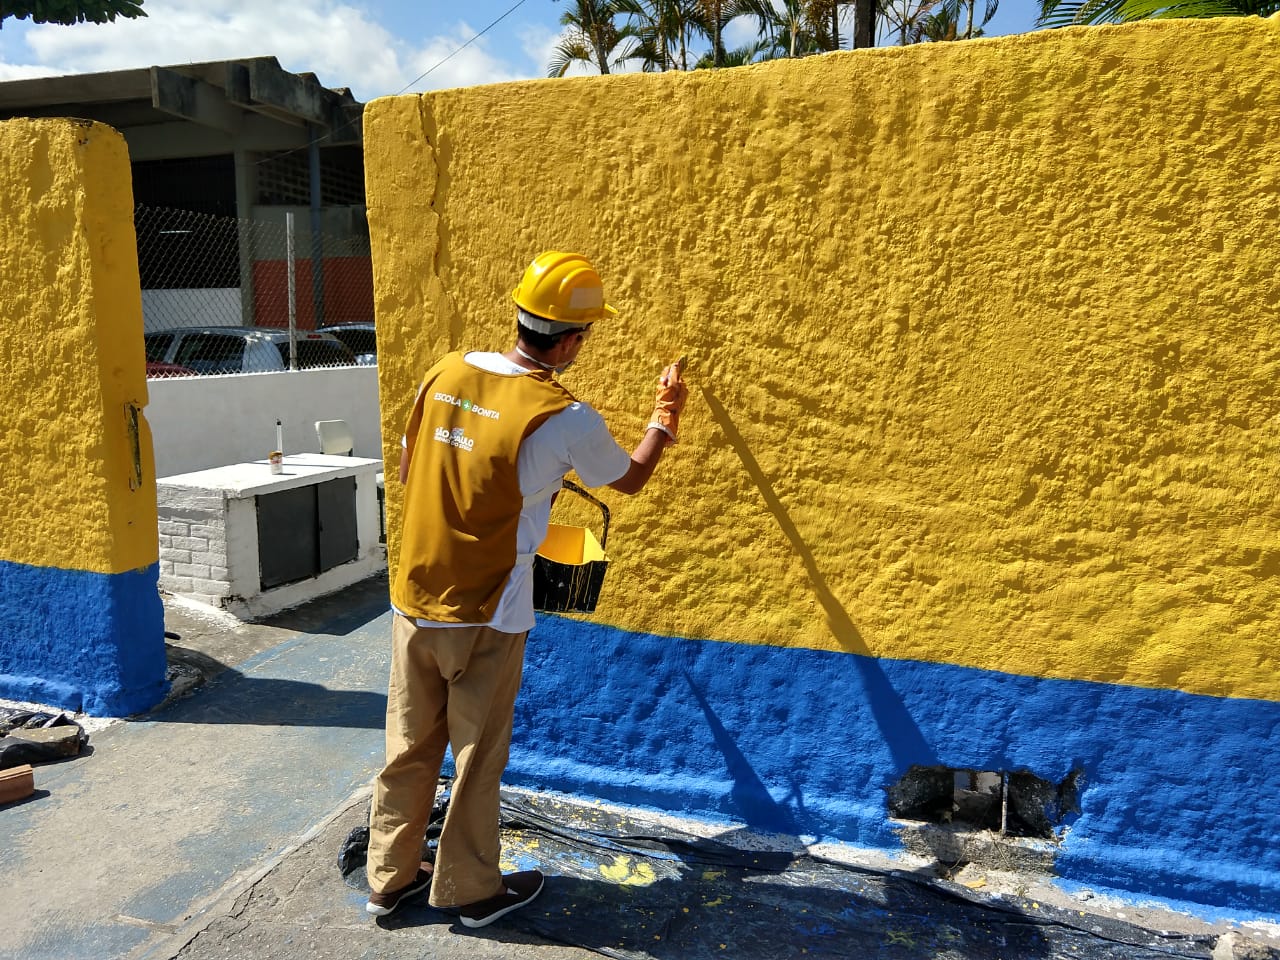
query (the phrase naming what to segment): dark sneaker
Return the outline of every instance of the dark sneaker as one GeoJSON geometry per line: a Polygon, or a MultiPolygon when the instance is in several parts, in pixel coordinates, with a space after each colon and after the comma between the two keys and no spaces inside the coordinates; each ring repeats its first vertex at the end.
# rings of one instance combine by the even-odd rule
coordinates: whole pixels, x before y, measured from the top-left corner
{"type": "Polygon", "coordinates": [[[459,911],[462,924],[470,928],[480,928],[486,926],[503,916],[531,902],[543,890],[544,878],[540,871],[532,870],[506,875],[502,878],[506,888],[504,892],[488,899],[462,907],[459,911]]]}
{"type": "Polygon", "coordinates": [[[431,873],[420,868],[414,879],[406,886],[397,891],[381,893],[371,893],[366,905],[366,911],[376,917],[387,916],[397,909],[406,898],[429,887],[431,883],[431,873]]]}

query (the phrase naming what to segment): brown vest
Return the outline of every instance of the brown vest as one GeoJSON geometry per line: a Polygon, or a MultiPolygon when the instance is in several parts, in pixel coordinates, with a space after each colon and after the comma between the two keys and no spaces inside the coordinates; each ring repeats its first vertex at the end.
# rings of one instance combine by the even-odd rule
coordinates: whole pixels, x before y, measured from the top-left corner
{"type": "Polygon", "coordinates": [[[492,619],[516,559],[518,523],[523,504],[516,464],[521,442],[547,419],[575,400],[547,371],[508,375],[488,372],[467,364],[460,353],[450,353],[427,372],[406,431],[407,455],[411,457],[401,524],[399,561],[391,592],[393,605],[404,613],[417,618],[448,623],[485,623],[492,619]]]}

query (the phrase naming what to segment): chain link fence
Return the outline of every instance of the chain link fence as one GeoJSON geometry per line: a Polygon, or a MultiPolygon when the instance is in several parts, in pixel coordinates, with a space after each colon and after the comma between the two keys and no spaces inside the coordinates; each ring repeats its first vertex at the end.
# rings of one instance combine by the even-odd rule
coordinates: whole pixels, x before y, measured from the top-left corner
{"type": "Polygon", "coordinates": [[[315,214],[306,207],[257,207],[255,219],[213,216],[185,210],[140,206],[134,210],[141,280],[148,376],[183,376],[272,371],[376,363],[370,247],[363,205],[327,207],[315,214]]]}

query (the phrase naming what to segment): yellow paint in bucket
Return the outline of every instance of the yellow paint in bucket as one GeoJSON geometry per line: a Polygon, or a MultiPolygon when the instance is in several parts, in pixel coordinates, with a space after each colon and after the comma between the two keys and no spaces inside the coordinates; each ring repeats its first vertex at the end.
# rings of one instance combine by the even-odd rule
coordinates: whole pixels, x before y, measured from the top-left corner
{"type": "Polygon", "coordinates": [[[548,532],[534,559],[534,608],[546,612],[594,612],[608,562],[604,548],[608,534],[609,512],[605,505],[572,482],[566,480],[563,484],[564,489],[573,491],[599,507],[603,515],[603,527],[600,541],[588,528],[549,523],[548,532]]]}

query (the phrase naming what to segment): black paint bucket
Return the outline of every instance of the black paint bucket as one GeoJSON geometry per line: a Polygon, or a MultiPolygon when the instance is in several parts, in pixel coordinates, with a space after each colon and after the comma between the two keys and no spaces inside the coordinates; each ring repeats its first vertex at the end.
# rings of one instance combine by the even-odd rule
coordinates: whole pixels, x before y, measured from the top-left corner
{"type": "Polygon", "coordinates": [[[549,524],[547,536],[533,560],[533,599],[535,609],[544,612],[594,612],[608,563],[604,550],[608,535],[609,511],[606,505],[575,484],[566,480],[562,488],[576,493],[597,506],[603,514],[603,529],[598,541],[590,530],[583,527],[549,524]]]}

